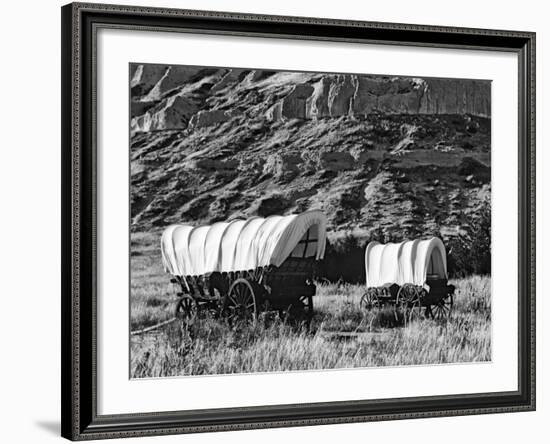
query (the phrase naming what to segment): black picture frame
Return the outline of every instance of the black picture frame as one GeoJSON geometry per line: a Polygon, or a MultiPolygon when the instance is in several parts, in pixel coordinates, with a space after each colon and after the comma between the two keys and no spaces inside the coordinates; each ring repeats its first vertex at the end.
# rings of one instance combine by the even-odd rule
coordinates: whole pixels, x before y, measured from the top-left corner
{"type": "Polygon", "coordinates": [[[271,16],[95,4],[72,3],[62,7],[61,60],[62,106],[62,387],[62,437],[78,440],[277,427],[522,411],[535,410],[535,33],[525,32],[293,17],[271,16]],[[216,34],[385,44],[516,52],[519,64],[519,136],[518,143],[519,177],[518,191],[519,195],[518,342],[518,391],[476,394],[318,403],[98,416],[95,363],[96,337],[96,219],[95,72],[95,38],[98,27],[209,33],[216,34]]]}

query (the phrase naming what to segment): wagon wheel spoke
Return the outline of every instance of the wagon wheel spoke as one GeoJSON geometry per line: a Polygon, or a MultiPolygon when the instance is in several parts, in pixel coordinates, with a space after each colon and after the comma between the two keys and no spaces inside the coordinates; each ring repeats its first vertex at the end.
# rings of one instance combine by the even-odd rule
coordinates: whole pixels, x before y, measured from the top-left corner
{"type": "Polygon", "coordinates": [[[435,305],[435,316],[433,316],[437,319],[442,319],[448,317],[448,316],[450,312],[450,308],[444,300],[439,302],[439,303],[435,305]]]}
{"type": "Polygon", "coordinates": [[[249,293],[247,288],[241,288],[240,301],[241,306],[246,307],[249,302],[251,298],[251,296],[249,293]]]}
{"type": "Polygon", "coordinates": [[[229,317],[234,317],[238,314],[237,310],[237,306],[235,305],[228,305],[228,307],[227,307],[230,313],[229,312],[229,317]]]}
{"type": "Polygon", "coordinates": [[[241,288],[241,286],[239,286],[237,287],[238,291],[238,299],[239,305],[243,306],[247,306],[246,305],[249,299],[249,295],[246,288],[241,288]]]}
{"type": "Polygon", "coordinates": [[[231,321],[235,320],[238,316],[238,313],[234,310],[236,309],[230,309],[230,313],[227,315],[227,319],[230,321],[231,321]]]}
{"type": "Polygon", "coordinates": [[[237,287],[239,292],[239,295],[241,303],[247,299],[248,293],[248,289],[245,285],[241,285],[237,287]]]}
{"type": "Polygon", "coordinates": [[[240,285],[236,285],[238,286],[235,286],[235,299],[234,299],[236,303],[240,303],[240,302],[242,298],[240,285]]]}

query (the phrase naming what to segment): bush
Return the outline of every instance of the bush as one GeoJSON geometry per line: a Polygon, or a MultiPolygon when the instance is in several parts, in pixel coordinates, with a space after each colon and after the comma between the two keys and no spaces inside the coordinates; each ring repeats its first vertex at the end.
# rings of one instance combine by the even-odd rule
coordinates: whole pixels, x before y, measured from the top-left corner
{"type": "Polygon", "coordinates": [[[364,255],[366,243],[362,243],[358,238],[348,232],[343,238],[331,243],[327,240],[325,256],[319,267],[319,277],[326,279],[332,282],[341,281],[351,283],[365,283],[364,255]]]}
{"type": "Polygon", "coordinates": [[[486,199],[481,205],[478,211],[471,216],[464,233],[456,237],[449,240],[447,248],[449,261],[448,266],[449,272],[452,276],[461,277],[472,274],[485,274],[489,275],[491,272],[491,211],[490,200],[486,199]]]}
{"type": "Polygon", "coordinates": [[[367,239],[358,237],[348,232],[342,237],[331,242],[327,241],[325,256],[319,267],[319,278],[334,282],[365,283],[365,248],[370,241],[377,241],[383,244],[391,242],[400,242],[407,239],[438,237],[443,240],[447,253],[448,272],[451,277],[464,277],[472,274],[491,275],[491,210],[490,199],[485,199],[480,205],[476,212],[471,215],[463,227],[463,231],[459,236],[445,237],[438,229],[428,230],[419,235],[406,232],[398,233],[393,233],[380,227],[374,230],[367,239]]]}
{"type": "Polygon", "coordinates": [[[381,228],[376,228],[368,238],[360,238],[348,232],[343,237],[331,242],[327,241],[325,256],[319,267],[319,278],[326,279],[331,282],[360,283],[364,284],[366,279],[365,272],[365,250],[369,242],[377,241],[383,244],[391,242],[399,242],[403,240],[402,236],[390,232],[381,228]]]}

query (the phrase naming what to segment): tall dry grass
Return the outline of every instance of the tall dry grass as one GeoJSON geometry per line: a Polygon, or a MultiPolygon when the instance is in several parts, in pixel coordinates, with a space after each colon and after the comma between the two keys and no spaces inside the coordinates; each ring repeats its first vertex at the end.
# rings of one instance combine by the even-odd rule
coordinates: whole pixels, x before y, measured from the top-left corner
{"type": "MultiPolygon", "coordinates": [[[[358,303],[365,289],[362,285],[317,283],[317,294],[314,298],[315,314],[309,325],[296,320],[281,318],[278,314],[268,313],[261,316],[255,324],[230,325],[225,321],[206,314],[190,328],[177,322],[153,332],[131,337],[131,374],[132,378],[281,371],[432,364],[487,361],[491,359],[490,349],[491,295],[490,278],[486,276],[473,276],[451,282],[457,287],[453,312],[450,320],[438,322],[428,319],[419,319],[405,325],[395,315],[392,309],[385,309],[375,313],[362,311],[358,303]]],[[[143,328],[171,318],[176,300],[175,287],[169,283],[169,276],[163,272],[155,236],[147,235],[132,236],[131,317],[130,322],[132,330],[143,328]]]]}
{"type": "MultiPolygon", "coordinates": [[[[156,331],[131,337],[131,377],[136,378],[174,376],[345,368],[379,366],[419,365],[487,361],[491,359],[491,289],[489,276],[472,276],[452,281],[457,288],[452,316],[448,321],[435,321],[428,319],[419,319],[405,325],[390,308],[375,313],[362,311],[359,302],[365,289],[363,285],[317,283],[317,294],[314,298],[315,313],[309,325],[297,320],[285,319],[274,313],[262,314],[255,324],[230,325],[224,320],[205,314],[191,328],[176,322],[156,331]]],[[[130,324],[132,330],[144,328],[172,317],[176,299],[175,289],[162,269],[156,235],[139,235],[132,235],[130,324]]]]}

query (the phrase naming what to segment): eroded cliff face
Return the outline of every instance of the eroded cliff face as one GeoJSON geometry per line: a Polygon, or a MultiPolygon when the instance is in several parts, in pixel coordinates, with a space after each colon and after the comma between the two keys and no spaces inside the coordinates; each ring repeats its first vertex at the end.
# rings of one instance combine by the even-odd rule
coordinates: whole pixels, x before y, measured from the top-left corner
{"type": "Polygon", "coordinates": [[[481,83],[477,81],[406,78],[385,78],[351,75],[332,75],[323,77],[314,83],[298,84],[289,94],[274,105],[273,114],[275,118],[299,118],[314,119],[345,116],[366,116],[372,114],[437,114],[467,114],[486,117],[490,116],[490,84],[486,82],[481,83]]]}
{"type": "Polygon", "coordinates": [[[383,232],[396,239],[434,234],[453,236],[460,233],[483,201],[490,197],[490,94],[490,82],[484,81],[429,79],[286,72],[256,70],[134,65],[131,69],[132,110],[131,129],[131,214],[133,231],[160,229],[174,222],[205,223],[254,215],[285,214],[320,208],[328,215],[330,239],[350,233],[362,239],[368,239],[374,231],[383,232]]]}
{"type": "MultiPolygon", "coordinates": [[[[255,116],[271,120],[335,118],[345,116],[367,116],[371,114],[437,114],[466,114],[485,117],[490,116],[490,82],[458,79],[429,79],[359,75],[302,73],[233,69],[190,68],[178,66],[134,65],[131,72],[132,104],[132,132],[171,129],[184,129],[189,126],[191,118],[198,114],[195,120],[200,126],[219,123],[230,118],[224,110],[232,105],[239,107],[238,98],[251,95],[264,101],[256,103],[255,116]],[[236,92],[236,97],[222,97],[224,91],[236,92]]],[[[237,113],[235,109],[231,109],[232,116],[237,113]]]]}

